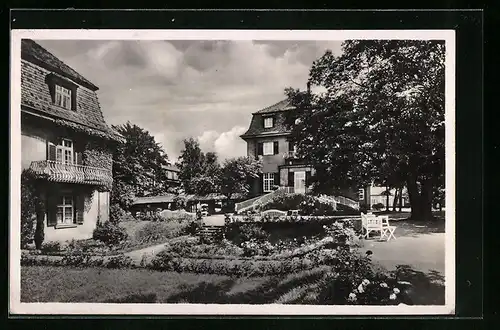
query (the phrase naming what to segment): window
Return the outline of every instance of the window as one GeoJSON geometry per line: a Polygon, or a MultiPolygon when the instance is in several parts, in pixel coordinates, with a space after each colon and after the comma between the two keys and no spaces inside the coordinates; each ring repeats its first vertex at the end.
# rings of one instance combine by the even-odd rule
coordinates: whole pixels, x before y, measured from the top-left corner
{"type": "Polygon", "coordinates": [[[273,155],[274,153],[274,147],[273,149],[274,143],[272,142],[264,142],[263,145],[263,155],[273,155]]]}
{"type": "Polygon", "coordinates": [[[264,173],[263,176],[263,191],[266,192],[271,192],[274,184],[274,174],[276,173],[264,173]]]}
{"type": "Polygon", "coordinates": [[[73,142],[70,140],[66,139],[62,139],[61,144],[56,146],[56,161],[65,164],[73,164],[74,162],[73,142]]]}
{"type": "Polygon", "coordinates": [[[273,124],[274,118],[272,117],[265,117],[264,120],[264,128],[272,128],[274,123],[273,124]]]}
{"type": "Polygon", "coordinates": [[[72,108],[71,95],[71,90],[66,88],[59,85],[55,85],[55,94],[54,103],[57,105],[67,109],[71,109],[72,108]]]}
{"type": "Polygon", "coordinates": [[[364,191],[364,189],[359,189],[358,192],[359,200],[362,201],[364,200],[364,194],[365,196],[364,191]]]}
{"type": "Polygon", "coordinates": [[[74,220],[74,218],[73,197],[71,196],[64,195],[63,197],[62,195],[57,206],[57,213],[56,215],[58,224],[73,224],[74,220]]]}

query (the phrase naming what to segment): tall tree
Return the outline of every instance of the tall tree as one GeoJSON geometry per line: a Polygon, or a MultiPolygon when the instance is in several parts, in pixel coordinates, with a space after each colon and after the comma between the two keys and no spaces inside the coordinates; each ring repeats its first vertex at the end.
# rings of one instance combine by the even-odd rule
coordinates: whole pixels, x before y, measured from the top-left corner
{"type": "Polygon", "coordinates": [[[292,129],[291,139],[297,144],[299,155],[307,159],[317,167],[318,188],[358,185],[378,181],[388,185],[406,183],[412,211],[412,218],[421,219],[432,218],[431,208],[432,190],[444,169],[444,69],[445,47],[442,41],[385,40],[350,40],[342,43],[342,54],[336,57],[330,50],[314,63],[310,72],[310,83],[324,87],[327,92],[320,94],[312,94],[290,89],[286,91],[298,109],[290,112],[287,122],[292,129]]]}
{"type": "Polygon", "coordinates": [[[112,202],[117,203],[123,208],[127,209],[133,196],[138,195],[166,190],[163,167],[169,164],[167,155],[160,145],[148,131],[134,124],[127,122],[126,124],[113,126],[113,128],[125,138],[125,142],[120,144],[115,152],[113,159],[113,172],[114,184],[112,192],[112,202]]]}
{"type": "Polygon", "coordinates": [[[196,139],[192,138],[184,139],[184,148],[181,153],[178,160],[177,166],[179,169],[179,178],[183,186],[186,193],[190,194],[195,193],[192,189],[191,180],[203,174],[204,167],[205,163],[205,156],[200,147],[199,143],[196,139]]]}
{"type": "Polygon", "coordinates": [[[254,178],[258,178],[261,171],[261,164],[259,160],[256,160],[250,157],[240,157],[227,160],[223,163],[220,178],[220,187],[221,193],[225,195],[229,201],[237,193],[245,195],[250,191],[250,184],[254,178]]]}

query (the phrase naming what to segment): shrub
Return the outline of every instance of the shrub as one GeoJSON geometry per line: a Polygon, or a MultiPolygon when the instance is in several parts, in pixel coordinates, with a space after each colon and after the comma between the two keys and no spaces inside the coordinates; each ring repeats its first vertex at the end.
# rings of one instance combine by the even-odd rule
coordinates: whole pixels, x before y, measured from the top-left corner
{"type": "Polygon", "coordinates": [[[44,228],[43,223],[38,223],[37,220],[37,208],[41,202],[38,196],[35,185],[35,179],[30,171],[24,169],[21,175],[21,243],[21,248],[26,248],[28,244],[32,243],[34,240],[38,249],[40,249],[44,239],[44,228]]]}
{"type": "Polygon", "coordinates": [[[71,252],[80,251],[84,253],[91,253],[95,255],[98,254],[105,254],[110,251],[109,246],[103,242],[98,240],[89,239],[85,240],[73,240],[68,243],[67,249],[71,254],[71,252]]]}
{"type": "Polygon", "coordinates": [[[386,206],[382,203],[377,203],[375,204],[371,207],[375,210],[380,210],[384,208],[386,206]]]}
{"type": "Polygon", "coordinates": [[[102,224],[100,222],[94,230],[93,235],[93,239],[101,241],[110,246],[114,246],[118,245],[127,240],[128,236],[125,229],[109,221],[102,224]]]}
{"type": "Polygon", "coordinates": [[[151,214],[141,214],[136,218],[141,221],[162,222],[168,220],[156,212],[151,214]]]}
{"type": "Polygon", "coordinates": [[[48,242],[44,242],[41,247],[41,251],[44,253],[50,253],[59,252],[62,250],[61,247],[61,243],[57,241],[50,241],[48,242]]]}
{"type": "Polygon", "coordinates": [[[264,230],[259,225],[253,224],[244,224],[240,226],[239,227],[239,236],[242,241],[248,241],[252,239],[256,240],[257,241],[269,240],[270,236],[270,234],[264,230]]]}
{"type": "Polygon", "coordinates": [[[260,256],[268,256],[275,251],[276,248],[268,241],[258,241],[255,239],[251,239],[242,243],[243,252],[243,256],[248,257],[259,255],[260,256]]]}
{"type": "Polygon", "coordinates": [[[128,256],[122,255],[120,255],[109,258],[105,265],[108,268],[125,268],[130,267],[134,264],[133,263],[132,259],[128,256]]]}
{"type": "Polygon", "coordinates": [[[186,197],[179,195],[178,195],[174,197],[172,204],[172,210],[178,210],[185,209],[187,205],[187,201],[186,197]]]}
{"type": "Polygon", "coordinates": [[[192,221],[184,228],[184,232],[185,234],[194,236],[197,235],[201,227],[200,223],[197,221],[192,221]]]}
{"type": "Polygon", "coordinates": [[[109,214],[109,220],[113,223],[117,224],[121,222],[127,221],[131,221],[135,220],[135,218],[120,207],[119,204],[112,204],[110,205],[109,214]]]}
{"type": "Polygon", "coordinates": [[[142,227],[136,231],[134,239],[138,242],[143,243],[159,241],[180,236],[186,232],[186,228],[189,226],[189,222],[182,222],[167,221],[163,222],[148,222],[142,227]]]}

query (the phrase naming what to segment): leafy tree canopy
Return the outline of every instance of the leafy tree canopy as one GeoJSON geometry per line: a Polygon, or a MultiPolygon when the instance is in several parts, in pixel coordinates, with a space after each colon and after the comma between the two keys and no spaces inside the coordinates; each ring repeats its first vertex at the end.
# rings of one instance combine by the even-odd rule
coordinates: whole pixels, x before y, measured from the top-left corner
{"type": "Polygon", "coordinates": [[[403,183],[407,184],[413,216],[420,218],[430,216],[431,190],[444,171],[444,117],[445,47],[442,41],[386,40],[350,40],[343,43],[341,55],[335,56],[330,50],[313,63],[310,73],[309,83],[323,87],[325,93],[313,94],[287,88],[286,92],[297,109],[289,114],[286,123],[293,129],[291,138],[297,145],[299,154],[317,167],[316,186],[320,191],[331,187],[350,187],[375,182],[389,186],[399,186],[403,183]]]}

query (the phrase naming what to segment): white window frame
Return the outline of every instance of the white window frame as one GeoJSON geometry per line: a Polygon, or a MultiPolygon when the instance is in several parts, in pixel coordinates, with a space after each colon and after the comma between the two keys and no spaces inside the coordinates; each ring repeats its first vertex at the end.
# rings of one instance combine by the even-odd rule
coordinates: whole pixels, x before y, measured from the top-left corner
{"type": "Polygon", "coordinates": [[[72,140],[68,139],[62,139],[60,143],[56,147],[56,161],[63,164],[74,164],[75,162],[74,151],[74,144],[72,140]],[[65,157],[68,156],[68,159],[65,157]]]}
{"type": "Polygon", "coordinates": [[[72,107],[72,92],[71,90],[60,85],[55,84],[55,103],[56,105],[64,108],[70,110],[72,107]]]}
{"type": "Polygon", "coordinates": [[[263,155],[274,155],[274,143],[273,141],[271,142],[263,142],[263,155]]]}
{"type": "Polygon", "coordinates": [[[270,116],[268,117],[264,117],[264,128],[272,128],[274,125],[274,117],[270,116]]]}
{"type": "Polygon", "coordinates": [[[365,193],[364,189],[359,189],[358,192],[358,197],[360,201],[364,201],[365,199],[365,193]]]}
{"type": "Polygon", "coordinates": [[[56,214],[57,224],[73,224],[75,219],[74,199],[72,195],[63,195],[59,198],[61,198],[60,203],[58,203],[56,210],[56,214]],[[66,210],[70,209],[71,218],[70,219],[66,219],[66,210]],[[61,210],[61,214],[62,216],[60,219],[59,214],[59,210],[61,210]]]}
{"type": "Polygon", "coordinates": [[[275,173],[263,173],[263,192],[271,192],[274,185],[274,177],[275,173]]]}

